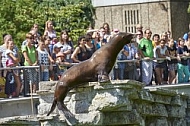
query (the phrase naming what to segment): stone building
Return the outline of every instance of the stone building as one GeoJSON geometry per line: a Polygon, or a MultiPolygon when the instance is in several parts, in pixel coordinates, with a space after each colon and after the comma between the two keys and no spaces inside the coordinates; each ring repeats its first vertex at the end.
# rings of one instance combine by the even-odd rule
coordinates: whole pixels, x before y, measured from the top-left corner
{"type": "Polygon", "coordinates": [[[181,38],[184,33],[189,31],[188,27],[190,22],[190,14],[186,13],[189,5],[189,0],[181,0],[184,2],[173,2],[170,0],[116,0],[108,0],[110,1],[104,0],[92,0],[92,4],[96,9],[96,14],[95,27],[98,28],[105,22],[109,23],[111,29],[117,28],[121,31],[132,32],[136,32],[135,28],[136,24],[142,24],[144,30],[148,28],[152,30],[153,34],[157,33],[160,34],[166,31],[171,31],[173,38],[176,39],[180,36],[181,38]]]}

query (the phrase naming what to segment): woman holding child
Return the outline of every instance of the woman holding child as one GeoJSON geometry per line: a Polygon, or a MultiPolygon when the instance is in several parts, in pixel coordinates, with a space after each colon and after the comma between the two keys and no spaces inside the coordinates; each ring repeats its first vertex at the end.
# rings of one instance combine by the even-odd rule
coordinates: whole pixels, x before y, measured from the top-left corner
{"type": "MultiPolygon", "coordinates": [[[[6,83],[5,92],[9,98],[14,97],[18,97],[20,92],[21,87],[21,83],[19,70],[7,70],[6,77],[6,83]]],[[[19,65],[20,60],[18,56],[18,52],[14,50],[14,42],[11,40],[9,40],[7,44],[7,48],[5,52],[5,56],[7,57],[6,66],[7,67],[15,67],[19,65]]]]}

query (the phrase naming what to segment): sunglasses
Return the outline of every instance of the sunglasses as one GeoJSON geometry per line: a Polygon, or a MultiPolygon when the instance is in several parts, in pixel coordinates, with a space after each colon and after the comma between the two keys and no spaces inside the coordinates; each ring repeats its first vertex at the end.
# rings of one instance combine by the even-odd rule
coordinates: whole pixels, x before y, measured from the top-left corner
{"type": "Polygon", "coordinates": [[[28,37],[28,39],[34,39],[34,37],[28,37]]]}
{"type": "Polygon", "coordinates": [[[149,35],[153,34],[150,32],[145,34],[151,34],[149,35]]]}

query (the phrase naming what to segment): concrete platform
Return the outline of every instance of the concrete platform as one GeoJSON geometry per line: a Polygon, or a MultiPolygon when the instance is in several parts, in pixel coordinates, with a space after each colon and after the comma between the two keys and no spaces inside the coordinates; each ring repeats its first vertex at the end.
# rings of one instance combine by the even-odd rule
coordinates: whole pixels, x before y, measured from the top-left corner
{"type": "Polygon", "coordinates": [[[31,97],[26,97],[12,98],[0,99],[0,118],[10,117],[17,116],[21,116],[32,115],[37,114],[37,106],[39,103],[39,97],[37,96],[33,96],[32,100],[31,97]]]}
{"type": "Polygon", "coordinates": [[[180,93],[182,93],[189,94],[190,96],[190,83],[185,83],[181,84],[176,84],[168,85],[164,85],[154,86],[156,85],[150,86],[146,86],[145,89],[152,89],[159,88],[171,90],[175,90],[180,93]]]}
{"type": "MultiPolygon", "coordinates": [[[[39,103],[39,97],[37,96],[33,96],[33,101],[31,101],[31,97],[22,97],[16,98],[4,99],[0,99],[0,121],[2,118],[18,116],[37,115],[37,107],[39,103]]],[[[155,90],[159,88],[163,89],[174,90],[180,93],[184,93],[185,94],[190,95],[190,83],[185,83],[187,84],[180,84],[166,85],[154,86],[156,85],[143,87],[146,89],[153,90],[155,90]]]]}

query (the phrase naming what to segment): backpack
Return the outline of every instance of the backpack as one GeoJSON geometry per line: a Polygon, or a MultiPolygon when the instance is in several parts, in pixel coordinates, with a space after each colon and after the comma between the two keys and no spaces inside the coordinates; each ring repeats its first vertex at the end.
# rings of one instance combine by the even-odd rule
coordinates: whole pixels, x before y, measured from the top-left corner
{"type": "Polygon", "coordinates": [[[20,65],[23,66],[24,66],[25,59],[23,54],[21,52],[20,57],[20,65]]]}
{"type": "MultiPolygon", "coordinates": [[[[23,53],[21,53],[20,56],[20,65],[23,66],[24,66],[25,59],[23,53]]],[[[27,49],[29,48],[25,48],[27,49]]],[[[25,50],[27,51],[29,50],[25,50]]]]}

